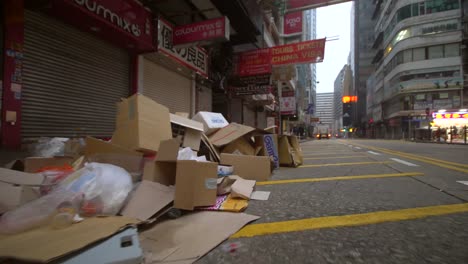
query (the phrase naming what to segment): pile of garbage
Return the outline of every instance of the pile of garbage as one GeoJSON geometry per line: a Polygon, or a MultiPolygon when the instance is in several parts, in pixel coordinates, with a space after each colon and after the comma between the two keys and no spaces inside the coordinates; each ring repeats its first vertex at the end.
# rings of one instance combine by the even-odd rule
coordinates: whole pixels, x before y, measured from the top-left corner
{"type": "Polygon", "coordinates": [[[41,262],[59,261],[65,263],[109,263],[114,262],[137,263],[168,262],[193,263],[245,225],[259,217],[243,213],[250,200],[268,200],[270,193],[255,190],[256,181],[268,181],[273,171],[282,165],[295,167],[302,164],[302,153],[296,137],[274,134],[275,128],[259,129],[229,122],[219,113],[199,112],[191,120],[186,113],[170,114],[168,108],[140,94],[136,94],[118,103],[115,131],[110,142],[91,137],[72,139],[53,138],[40,140],[34,150],[34,157],[13,161],[0,171],[0,260],[7,259],[41,262]]]}

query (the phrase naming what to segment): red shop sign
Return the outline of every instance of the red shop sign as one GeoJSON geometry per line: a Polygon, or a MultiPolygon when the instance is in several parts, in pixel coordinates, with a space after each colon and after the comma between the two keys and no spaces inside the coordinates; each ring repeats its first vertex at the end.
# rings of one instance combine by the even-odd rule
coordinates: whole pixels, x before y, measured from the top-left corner
{"type": "Polygon", "coordinates": [[[271,60],[270,49],[257,49],[259,50],[250,51],[238,54],[237,63],[237,71],[239,76],[258,75],[271,73],[271,60]]]}
{"type": "Polygon", "coordinates": [[[52,0],[48,12],[57,17],[85,31],[91,32],[102,38],[107,40],[126,49],[133,49],[139,52],[148,51],[153,51],[155,48],[153,44],[153,24],[151,12],[138,2],[133,0],[52,0]]]}
{"type": "Polygon", "coordinates": [[[302,32],[303,14],[302,10],[297,12],[289,13],[284,16],[284,28],[283,30],[284,34],[291,34],[298,33],[302,32]]]}
{"type": "Polygon", "coordinates": [[[230,25],[229,21],[227,17],[221,17],[212,19],[199,22],[175,27],[174,31],[173,40],[173,45],[177,47],[181,45],[199,45],[208,44],[214,41],[224,41],[229,40],[230,30],[230,25]]]}

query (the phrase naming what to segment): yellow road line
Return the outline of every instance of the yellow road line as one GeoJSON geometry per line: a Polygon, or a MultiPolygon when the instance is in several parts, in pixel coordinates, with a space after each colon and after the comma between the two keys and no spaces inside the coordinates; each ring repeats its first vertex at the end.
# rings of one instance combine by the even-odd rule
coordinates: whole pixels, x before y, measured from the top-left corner
{"type": "Polygon", "coordinates": [[[434,206],[388,211],[381,211],[369,213],[357,214],[338,216],[331,216],[305,219],[268,223],[248,225],[232,236],[230,238],[250,237],[274,234],[328,228],[357,226],[399,221],[411,220],[435,216],[439,216],[458,213],[464,213],[468,212],[468,202],[461,204],[434,206]]]}
{"type": "Polygon", "coordinates": [[[347,180],[366,179],[380,178],[397,177],[423,176],[424,174],[420,172],[413,172],[411,173],[405,173],[383,174],[362,175],[354,176],[337,176],[333,177],[315,178],[307,178],[297,179],[283,180],[269,181],[257,182],[256,184],[257,186],[264,185],[287,184],[292,183],[319,182],[326,181],[347,180]]]}
{"type": "Polygon", "coordinates": [[[411,154],[401,152],[377,147],[373,147],[365,145],[358,144],[354,142],[352,143],[355,145],[382,152],[393,155],[395,155],[419,161],[433,165],[453,170],[465,173],[468,173],[468,169],[460,168],[460,167],[465,167],[465,164],[463,164],[451,162],[429,158],[422,156],[411,154]],[[457,166],[461,166],[459,167],[455,167],[457,166]]]}
{"type": "Polygon", "coordinates": [[[341,158],[339,159],[348,158],[359,158],[366,157],[370,158],[367,156],[333,156],[331,157],[326,157],[310,158],[304,158],[304,160],[315,160],[326,159],[330,159],[341,158]]]}
{"type": "Polygon", "coordinates": [[[394,163],[391,161],[385,161],[381,162],[360,162],[342,163],[334,163],[322,164],[318,164],[304,165],[297,167],[300,168],[305,168],[318,167],[337,166],[346,166],[359,165],[378,164],[383,164],[394,163]]]}
{"type": "Polygon", "coordinates": [[[310,156],[327,155],[339,155],[350,154],[354,154],[356,153],[351,151],[345,152],[323,152],[323,153],[316,151],[318,152],[303,152],[303,156],[310,156]]]}

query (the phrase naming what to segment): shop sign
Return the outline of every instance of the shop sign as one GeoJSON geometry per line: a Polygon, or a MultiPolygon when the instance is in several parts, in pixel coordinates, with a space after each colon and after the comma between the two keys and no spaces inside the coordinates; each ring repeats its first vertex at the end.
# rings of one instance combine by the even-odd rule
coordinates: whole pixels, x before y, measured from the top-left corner
{"type": "Polygon", "coordinates": [[[298,11],[298,12],[289,13],[284,16],[284,26],[283,30],[284,34],[291,34],[298,33],[302,32],[303,17],[303,13],[302,11],[298,11]]]}
{"type": "Polygon", "coordinates": [[[310,117],[310,123],[316,123],[320,122],[320,118],[318,117],[310,117]]]}
{"type": "Polygon", "coordinates": [[[436,113],[432,113],[433,120],[434,119],[468,119],[468,113],[464,112],[446,112],[442,113],[434,112],[436,113]]]}
{"type": "Polygon", "coordinates": [[[158,52],[161,52],[166,55],[169,56],[183,65],[193,70],[203,76],[207,78],[208,76],[208,55],[205,50],[199,47],[175,48],[172,43],[173,37],[173,26],[169,23],[163,20],[164,19],[159,19],[158,42],[158,52]]]}
{"type": "Polygon", "coordinates": [[[433,105],[434,109],[449,109],[453,107],[453,104],[451,99],[439,99],[437,100],[433,100],[433,105]]]}
{"type": "Polygon", "coordinates": [[[46,11],[69,22],[86,31],[92,31],[97,35],[112,41],[114,43],[124,45],[126,48],[133,47],[140,50],[153,50],[153,23],[151,12],[141,5],[138,1],[129,0],[52,0],[50,7],[46,11]],[[131,39],[132,41],[124,41],[124,39],[131,39]]]}
{"type": "Polygon", "coordinates": [[[296,113],[296,98],[294,97],[280,97],[280,111],[281,115],[291,115],[296,113]]]}
{"type": "Polygon", "coordinates": [[[250,85],[239,87],[232,86],[231,85],[230,90],[232,94],[237,96],[244,95],[266,94],[268,94],[272,92],[272,86],[270,85],[262,85],[248,84],[250,85]]]}
{"type": "Polygon", "coordinates": [[[349,0],[289,0],[287,5],[288,9],[300,8],[309,7],[309,9],[316,8],[333,4],[336,4],[351,1],[349,0]]]}
{"type": "Polygon", "coordinates": [[[414,104],[414,110],[424,110],[428,108],[431,109],[433,108],[432,103],[421,101],[416,101],[414,104]]]}
{"type": "Polygon", "coordinates": [[[215,41],[225,41],[229,40],[230,30],[230,25],[229,20],[226,16],[190,24],[180,26],[176,26],[174,30],[173,40],[173,44],[175,47],[192,45],[192,46],[196,44],[199,45],[209,44],[215,41]]]}
{"type": "Polygon", "coordinates": [[[257,49],[259,50],[250,51],[238,54],[236,60],[237,58],[237,75],[242,76],[270,74],[272,70],[271,61],[270,49],[257,49]]]}

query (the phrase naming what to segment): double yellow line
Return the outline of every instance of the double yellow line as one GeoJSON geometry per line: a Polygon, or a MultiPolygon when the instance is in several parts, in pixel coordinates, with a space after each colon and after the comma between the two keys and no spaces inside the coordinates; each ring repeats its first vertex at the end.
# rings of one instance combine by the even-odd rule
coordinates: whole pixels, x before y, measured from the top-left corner
{"type": "Polygon", "coordinates": [[[401,152],[378,147],[375,147],[359,144],[352,142],[352,145],[358,146],[372,150],[378,151],[380,152],[399,156],[418,161],[445,168],[461,172],[468,174],[468,165],[464,164],[447,161],[439,159],[436,159],[418,155],[401,152]]]}

